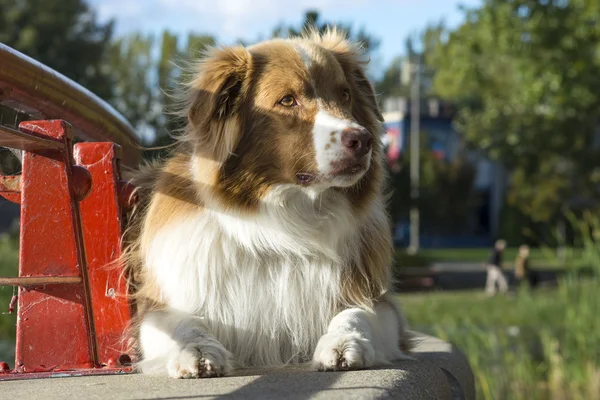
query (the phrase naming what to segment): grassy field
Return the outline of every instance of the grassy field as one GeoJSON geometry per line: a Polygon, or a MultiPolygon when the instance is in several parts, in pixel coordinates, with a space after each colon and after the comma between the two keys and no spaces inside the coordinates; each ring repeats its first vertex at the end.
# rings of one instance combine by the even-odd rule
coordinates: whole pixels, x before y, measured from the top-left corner
{"type": "Polygon", "coordinates": [[[467,355],[475,374],[478,399],[600,399],[600,295],[600,281],[596,280],[585,282],[563,281],[557,289],[541,289],[533,294],[522,290],[514,297],[499,296],[487,299],[481,291],[471,292],[398,295],[412,327],[451,342],[467,355]]]}
{"type": "MultiPolygon", "coordinates": [[[[583,238],[580,249],[566,251],[566,263],[556,261],[551,265],[582,266],[592,267],[595,272],[592,278],[582,281],[569,274],[560,282],[557,288],[539,289],[533,292],[520,289],[515,297],[499,296],[488,299],[481,291],[471,292],[398,295],[409,322],[415,328],[449,341],[462,350],[468,358],[475,374],[478,399],[493,400],[599,399],[600,394],[600,247],[597,242],[600,238],[600,218],[588,216],[585,220],[574,222],[574,226],[581,232],[583,238]]],[[[546,255],[551,262],[553,254],[540,250],[532,255],[540,263],[546,255]]],[[[452,252],[434,251],[435,256],[449,259],[452,252]]],[[[476,251],[461,254],[461,258],[471,255],[475,258],[476,251]]]]}

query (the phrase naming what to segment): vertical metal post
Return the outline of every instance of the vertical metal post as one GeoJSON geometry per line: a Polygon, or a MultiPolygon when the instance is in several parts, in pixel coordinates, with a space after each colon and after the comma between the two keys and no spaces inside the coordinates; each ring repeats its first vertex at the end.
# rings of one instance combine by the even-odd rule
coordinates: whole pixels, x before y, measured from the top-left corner
{"type": "Polygon", "coordinates": [[[123,266],[119,262],[121,251],[121,243],[123,211],[121,205],[121,188],[119,170],[119,159],[120,147],[113,143],[99,142],[78,143],[74,147],[74,157],[77,164],[88,169],[94,182],[92,193],[80,203],[80,210],[83,223],[83,235],[85,241],[93,316],[96,336],[98,359],[100,365],[115,365],[119,358],[129,350],[122,338],[132,317],[132,311],[128,301],[127,284],[123,266]]]}
{"type": "MultiPolygon", "coordinates": [[[[97,363],[94,326],[91,312],[86,261],[81,230],[79,208],[76,194],[77,178],[73,173],[70,126],[62,120],[24,122],[20,124],[20,130],[34,137],[39,137],[59,143],[62,149],[41,150],[36,153],[25,152],[23,158],[21,198],[21,215],[19,277],[37,278],[58,277],[78,278],[75,284],[42,284],[35,287],[20,287],[18,294],[18,309],[15,372],[22,373],[94,368],[97,363]]],[[[92,178],[85,171],[90,186],[92,178]]]]}
{"type": "Polygon", "coordinates": [[[410,211],[410,243],[408,251],[411,254],[416,254],[419,249],[419,230],[420,220],[418,204],[419,198],[419,183],[420,175],[419,171],[420,161],[420,69],[420,57],[416,56],[416,62],[412,62],[413,75],[411,91],[411,120],[410,153],[411,208],[410,211]]]}

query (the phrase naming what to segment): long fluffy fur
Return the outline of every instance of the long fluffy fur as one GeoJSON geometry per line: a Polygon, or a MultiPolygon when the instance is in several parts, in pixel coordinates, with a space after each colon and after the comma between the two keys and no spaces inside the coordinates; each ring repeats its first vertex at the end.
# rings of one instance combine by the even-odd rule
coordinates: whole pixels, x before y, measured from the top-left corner
{"type": "MultiPolygon", "coordinates": [[[[255,49],[251,60],[250,51],[244,48],[212,49],[189,84],[188,101],[184,111],[189,121],[179,144],[164,161],[145,166],[134,180],[142,200],[135,211],[125,238],[126,249],[124,256],[140,311],[131,335],[139,338],[145,323],[164,318],[150,327],[140,340],[161,340],[181,353],[176,369],[185,363],[183,342],[194,341],[189,332],[202,332],[199,337],[209,336],[225,348],[215,358],[232,356],[237,366],[272,366],[309,361],[316,350],[327,353],[326,340],[319,341],[329,332],[335,342],[341,336],[352,339],[356,334],[345,334],[346,323],[334,324],[342,310],[377,337],[379,333],[378,312],[397,317],[395,341],[405,350],[410,346],[404,318],[386,294],[389,284],[392,247],[389,225],[382,194],[384,176],[381,149],[377,140],[374,144],[371,165],[362,180],[352,187],[317,191],[287,182],[284,172],[273,171],[259,145],[250,145],[243,133],[264,123],[263,132],[279,132],[277,118],[260,117],[246,106],[250,97],[263,95],[252,90],[251,82],[259,76],[257,59],[271,57],[270,46],[279,54],[294,49],[284,41],[276,41],[255,49]],[[172,332],[168,339],[163,337],[166,331],[172,332]]],[[[359,51],[335,30],[321,35],[311,33],[300,41],[326,49],[336,60],[353,89],[353,117],[375,135],[381,116],[371,87],[363,72],[359,51]]],[[[140,349],[148,363],[142,364],[148,371],[169,364],[170,350],[158,351],[140,349]]],[[[376,353],[372,362],[384,363],[401,353],[386,344],[390,354],[376,353]]],[[[280,144],[282,151],[294,155],[298,144],[280,144]]],[[[305,161],[300,154],[293,167],[305,161]]],[[[193,378],[202,372],[188,372],[193,378]]],[[[305,169],[315,168],[309,162],[305,169]]],[[[214,367],[205,365],[205,372],[214,367]]]]}

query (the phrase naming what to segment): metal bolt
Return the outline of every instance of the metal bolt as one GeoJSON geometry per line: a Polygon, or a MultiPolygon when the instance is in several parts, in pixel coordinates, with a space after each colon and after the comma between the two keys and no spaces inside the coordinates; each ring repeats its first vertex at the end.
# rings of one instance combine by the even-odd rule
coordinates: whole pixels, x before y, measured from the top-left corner
{"type": "Polygon", "coordinates": [[[131,365],[132,363],[131,357],[127,354],[121,354],[119,357],[119,361],[121,365],[131,365]]]}
{"type": "Polygon", "coordinates": [[[6,362],[0,362],[0,373],[6,373],[10,372],[10,368],[8,363],[6,362]]]}
{"type": "Polygon", "coordinates": [[[114,358],[110,358],[107,363],[107,366],[113,368],[119,367],[120,365],[119,361],[115,360],[114,358]]]}

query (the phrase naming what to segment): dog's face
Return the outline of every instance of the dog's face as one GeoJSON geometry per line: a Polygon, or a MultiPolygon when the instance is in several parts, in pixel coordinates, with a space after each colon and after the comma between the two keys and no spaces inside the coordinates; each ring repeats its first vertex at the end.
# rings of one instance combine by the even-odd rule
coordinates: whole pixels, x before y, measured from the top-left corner
{"type": "Polygon", "coordinates": [[[339,35],[333,32],[322,37],[316,36],[311,39],[275,40],[262,43],[249,48],[236,47],[216,50],[203,61],[198,75],[191,84],[193,98],[188,114],[191,129],[188,133],[196,142],[197,152],[222,163],[216,185],[219,192],[231,201],[248,205],[260,199],[274,186],[284,184],[301,186],[308,193],[317,194],[331,188],[347,193],[350,197],[363,197],[374,191],[380,180],[380,149],[378,121],[382,120],[372,88],[365,75],[356,50],[339,35]]]}

